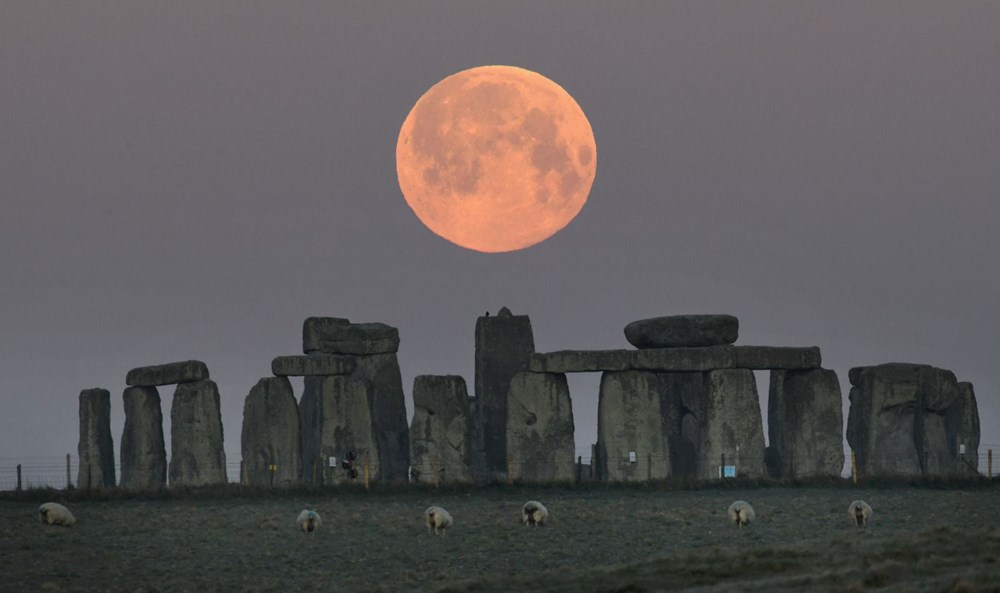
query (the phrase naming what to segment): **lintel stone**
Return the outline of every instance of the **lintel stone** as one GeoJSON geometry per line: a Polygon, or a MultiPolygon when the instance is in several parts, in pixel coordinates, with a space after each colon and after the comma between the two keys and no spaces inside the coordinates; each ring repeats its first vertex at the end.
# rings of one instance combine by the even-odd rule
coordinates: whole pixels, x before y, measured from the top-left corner
{"type": "Polygon", "coordinates": [[[298,355],[278,356],[272,360],[272,373],[276,376],[318,376],[351,374],[357,365],[354,356],[343,355],[313,354],[307,355],[298,355]]]}
{"type": "Polygon", "coordinates": [[[150,387],[201,381],[209,379],[209,372],[205,363],[197,360],[188,360],[167,364],[134,368],[127,373],[126,384],[130,386],[150,387]]]}

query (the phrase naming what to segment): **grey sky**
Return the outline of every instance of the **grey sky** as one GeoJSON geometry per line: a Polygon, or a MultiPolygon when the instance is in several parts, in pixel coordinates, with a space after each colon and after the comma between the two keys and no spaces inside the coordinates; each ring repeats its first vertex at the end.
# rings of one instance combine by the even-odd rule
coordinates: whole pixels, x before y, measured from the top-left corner
{"type": "MultiPolygon", "coordinates": [[[[537,350],[627,347],[622,327],[637,318],[686,313],[730,313],[740,318],[740,344],[819,347],[847,393],[849,367],[897,361],[934,364],[975,385],[986,443],[1000,443],[1000,279],[996,262],[1000,249],[1000,2],[168,2],[47,2],[4,0],[0,13],[0,458],[76,453],[79,390],[99,386],[112,391],[112,430],[117,448],[123,423],[121,395],[129,368],[193,358],[205,361],[220,389],[227,453],[238,454],[243,400],[277,355],[301,353],[301,323],[307,316],[326,315],[396,325],[408,407],[414,375],[461,374],[472,388],[475,317],[504,305],[532,319],[537,350]],[[575,221],[552,239],[522,252],[492,255],[463,250],[431,234],[407,207],[396,183],[394,155],[400,125],[416,99],[435,82],[461,69],[504,63],[535,70],[566,88],[589,116],[598,146],[597,175],[589,201],[575,221]]],[[[596,374],[571,380],[579,450],[596,439],[596,374]]],[[[163,388],[164,412],[168,417],[172,389],[163,388]]]]}

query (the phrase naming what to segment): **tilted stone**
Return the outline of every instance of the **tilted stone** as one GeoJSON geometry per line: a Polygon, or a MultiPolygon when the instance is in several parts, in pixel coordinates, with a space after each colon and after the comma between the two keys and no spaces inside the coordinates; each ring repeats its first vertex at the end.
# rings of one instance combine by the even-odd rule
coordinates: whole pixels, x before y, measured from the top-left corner
{"type": "Polygon", "coordinates": [[[228,483],[220,407],[220,397],[217,385],[211,379],[192,383],[179,383],[174,393],[171,411],[171,456],[168,469],[170,486],[198,486],[228,483]]]}
{"type": "Polygon", "coordinates": [[[574,422],[568,385],[564,374],[523,372],[517,374],[511,379],[508,394],[506,432],[509,479],[518,482],[566,482],[574,479],[574,422]]]}
{"type": "Polygon", "coordinates": [[[615,371],[627,370],[632,367],[632,350],[594,350],[590,351],[568,350],[546,353],[536,353],[531,356],[528,370],[535,372],[564,373],[571,372],[615,371]]]}
{"type": "Polygon", "coordinates": [[[407,482],[410,462],[410,448],[409,429],[400,368],[396,353],[383,353],[356,357],[356,367],[350,377],[364,381],[369,386],[370,392],[372,421],[374,427],[380,471],[380,478],[385,481],[396,482],[407,482]]]}
{"type": "Polygon", "coordinates": [[[115,474],[115,459],[110,424],[110,391],[100,388],[82,390],[79,395],[79,422],[80,432],[78,445],[79,465],[77,488],[84,489],[114,487],[116,483],[115,474]]]}
{"type": "Polygon", "coordinates": [[[746,346],[732,346],[736,358],[735,367],[744,369],[759,370],[800,370],[821,368],[821,355],[819,347],[806,347],[802,348],[794,347],[746,346]]]}
{"type": "Polygon", "coordinates": [[[260,379],[250,392],[244,402],[241,442],[241,450],[245,484],[257,486],[290,486],[299,483],[302,466],[298,405],[290,381],[285,377],[268,377],[260,379]]]}
{"type": "Polygon", "coordinates": [[[127,372],[126,384],[130,386],[160,386],[188,382],[195,382],[209,379],[209,372],[205,363],[197,360],[190,360],[160,365],[135,368],[127,372]]]}
{"type": "Polygon", "coordinates": [[[533,334],[529,317],[525,315],[513,315],[502,309],[501,314],[495,317],[478,317],[475,330],[475,392],[479,415],[477,422],[480,426],[481,447],[477,442],[477,448],[482,450],[483,467],[477,472],[489,480],[506,476],[507,466],[506,431],[508,391],[512,377],[521,371],[527,371],[534,348],[533,334]]]}
{"type": "Polygon", "coordinates": [[[413,391],[414,413],[409,430],[412,472],[414,480],[420,483],[431,484],[472,482],[474,478],[472,459],[473,450],[472,431],[473,425],[466,384],[463,377],[451,375],[446,376],[419,375],[414,380],[413,391]]]}
{"type": "Polygon", "coordinates": [[[700,441],[697,453],[697,477],[704,479],[718,479],[721,465],[734,465],[738,476],[759,477],[765,475],[764,450],[764,439],[760,404],[753,372],[746,369],[713,370],[707,373],[705,414],[700,429],[700,441]]]}
{"type": "Polygon", "coordinates": [[[398,352],[399,340],[398,329],[382,323],[351,323],[348,319],[327,317],[311,317],[306,319],[303,325],[303,351],[307,354],[314,352],[361,355],[392,353],[398,352]]]}
{"type": "Polygon", "coordinates": [[[708,315],[682,315],[658,317],[631,322],[623,329],[628,342],[639,349],[707,346],[733,344],[738,336],[738,319],[734,316],[722,314],[712,314],[708,315]]]}
{"type": "Polygon", "coordinates": [[[767,451],[769,473],[777,478],[839,477],[844,466],[842,392],[835,371],[824,369],[792,371],[775,370],[771,372],[768,402],[768,426],[769,444],[767,451]]]}
{"type": "Polygon", "coordinates": [[[957,474],[973,474],[978,473],[978,449],[980,442],[980,423],[977,403],[972,383],[967,382],[958,383],[959,395],[945,413],[946,425],[949,445],[952,449],[953,457],[958,460],[957,467],[957,474]],[[964,453],[961,451],[964,444],[964,453]]]}
{"type": "Polygon", "coordinates": [[[121,477],[120,486],[125,489],[134,491],[159,490],[166,486],[167,470],[167,458],[165,449],[160,396],[156,387],[129,387],[124,390],[123,399],[125,420],[120,449],[121,477]]]}
{"type": "Polygon", "coordinates": [[[597,454],[598,474],[602,480],[613,482],[628,482],[664,479],[671,474],[671,463],[664,424],[664,416],[661,406],[660,381],[655,373],[639,371],[607,372],[602,375],[599,397],[597,454]]]}
{"type": "Polygon", "coordinates": [[[331,484],[349,483],[363,484],[366,464],[370,481],[377,481],[381,479],[380,456],[372,418],[372,393],[369,384],[365,380],[339,375],[323,377],[311,376],[305,378],[305,388],[300,405],[303,449],[303,478],[309,482],[331,484]],[[352,451],[355,456],[353,462],[356,473],[353,477],[343,466],[343,462],[352,451]]]}
{"type": "Polygon", "coordinates": [[[732,346],[711,346],[709,347],[672,348],[638,350],[632,352],[633,360],[632,368],[638,370],[646,370],[664,372],[682,372],[705,371],[719,369],[733,368],[737,362],[732,346]]]}
{"type": "Polygon", "coordinates": [[[352,356],[314,353],[307,355],[296,355],[280,356],[273,359],[271,367],[274,376],[305,376],[350,374],[356,367],[356,359],[352,356]]]}

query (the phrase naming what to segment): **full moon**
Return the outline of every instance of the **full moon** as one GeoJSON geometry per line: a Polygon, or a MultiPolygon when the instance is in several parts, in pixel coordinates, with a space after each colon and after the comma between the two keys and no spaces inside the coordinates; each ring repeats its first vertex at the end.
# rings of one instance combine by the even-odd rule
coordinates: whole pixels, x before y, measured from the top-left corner
{"type": "Polygon", "coordinates": [[[463,70],[436,83],[417,101],[401,127],[396,149],[397,176],[404,199],[423,224],[436,234],[461,247],[482,252],[505,252],[523,249],[546,240],[567,225],[580,212],[588,197],[596,172],[596,145],[592,129],[581,107],[561,86],[536,72],[516,67],[494,65],[463,70]]]}

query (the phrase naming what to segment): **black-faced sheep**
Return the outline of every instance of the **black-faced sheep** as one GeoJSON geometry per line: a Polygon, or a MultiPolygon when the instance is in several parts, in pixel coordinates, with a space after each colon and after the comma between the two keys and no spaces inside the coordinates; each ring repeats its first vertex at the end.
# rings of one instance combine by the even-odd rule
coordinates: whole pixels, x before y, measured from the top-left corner
{"type": "Polygon", "coordinates": [[[536,525],[534,526],[544,525],[548,518],[549,514],[546,507],[540,502],[533,500],[526,502],[522,508],[522,515],[521,522],[526,525],[536,525]]]}
{"type": "Polygon", "coordinates": [[[43,524],[69,526],[75,524],[76,520],[67,507],[57,503],[49,502],[41,505],[38,510],[39,521],[43,524]]]}
{"type": "Polygon", "coordinates": [[[439,535],[444,533],[444,530],[450,528],[453,523],[452,515],[444,509],[438,506],[431,506],[425,512],[425,522],[429,533],[434,533],[439,535]]]}
{"type": "Polygon", "coordinates": [[[872,509],[865,501],[858,499],[849,504],[848,513],[857,528],[862,528],[866,527],[873,513],[872,509]]]}
{"type": "Polygon", "coordinates": [[[321,525],[321,518],[319,514],[313,510],[302,510],[297,519],[297,525],[303,532],[312,533],[314,534],[316,529],[321,525]]]}
{"type": "Polygon", "coordinates": [[[730,505],[728,509],[728,518],[735,523],[739,529],[747,525],[755,519],[755,511],[749,503],[741,500],[737,500],[730,505]]]}

